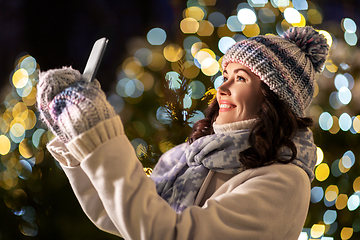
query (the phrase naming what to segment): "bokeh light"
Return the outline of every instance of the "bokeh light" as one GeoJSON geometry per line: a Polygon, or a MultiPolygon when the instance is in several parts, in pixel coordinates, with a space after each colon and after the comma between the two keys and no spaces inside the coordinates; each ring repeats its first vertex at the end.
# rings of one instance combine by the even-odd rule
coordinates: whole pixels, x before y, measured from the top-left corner
{"type": "Polygon", "coordinates": [[[357,26],[353,19],[348,18],[344,18],[342,21],[342,24],[343,30],[349,33],[355,33],[357,29],[357,26]]]}
{"type": "Polygon", "coordinates": [[[242,8],[244,9],[240,9],[237,14],[237,17],[240,23],[246,25],[251,25],[257,22],[257,17],[254,11],[248,8],[242,8]]]}
{"type": "MultiPolygon", "coordinates": [[[[156,146],[162,153],[174,146],[173,142],[165,138],[155,144],[150,143],[147,135],[153,134],[145,121],[137,119],[139,114],[148,119],[151,125],[159,131],[165,131],[162,125],[173,125],[175,117],[184,120],[185,125],[192,127],[195,122],[205,117],[200,110],[205,96],[216,95],[216,90],[223,82],[220,66],[222,54],[237,41],[263,34],[281,34],[292,26],[313,25],[317,28],[322,26],[328,30],[319,30],[325,37],[331,49],[331,54],[325,63],[324,69],[317,84],[314,103],[309,113],[319,124],[314,126],[315,142],[318,146],[314,180],[312,184],[311,194],[310,215],[298,240],[320,239],[322,240],[355,238],[355,234],[360,232],[360,217],[350,218],[358,214],[360,201],[360,178],[357,173],[358,167],[355,157],[359,154],[357,147],[357,138],[360,131],[360,116],[358,112],[359,97],[357,96],[359,79],[356,70],[356,59],[352,55],[358,47],[357,25],[353,19],[346,18],[330,27],[324,20],[322,9],[314,1],[300,0],[249,0],[241,3],[234,9],[224,15],[215,4],[216,0],[192,0],[187,2],[177,28],[182,36],[176,36],[176,45],[162,28],[153,28],[146,35],[137,49],[128,52],[134,55],[126,58],[117,70],[117,84],[107,99],[117,114],[122,112],[124,123],[130,125],[129,131],[134,139],[131,142],[139,158],[146,158],[147,151],[153,150],[152,145],[156,146]],[[162,82],[164,75],[171,93],[181,92],[180,85],[184,84],[186,92],[178,100],[182,107],[180,111],[168,111],[175,106],[173,102],[167,102],[161,107],[149,108],[150,113],[136,110],[139,105],[149,106],[147,100],[155,96],[156,100],[164,98],[162,82]],[[342,28],[343,32],[331,32],[337,27],[342,28]],[[339,137],[343,142],[335,142],[339,137]]],[[[14,89],[5,99],[3,105],[5,109],[0,112],[0,187],[5,191],[14,192],[22,198],[32,198],[33,193],[28,195],[25,191],[14,188],[28,187],[30,192],[36,175],[41,179],[41,173],[35,163],[41,162],[45,156],[43,147],[51,137],[51,132],[45,130],[37,120],[38,114],[35,109],[38,62],[31,56],[27,54],[18,58],[9,79],[14,89]]],[[[39,230],[35,220],[37,216],[35,208],[25,204],[15,207],[16,201],[4,200],[5,203],[19,219],[18,228],[24,236],[36,236],[39,230]]]]}
{"type": "Polygon", "coordinates": [[[357,44],[358,38],[356,34],[357,33],[345,32],[344,34],[344,38],[348,45],[353,46],[355,46],[357,44]]]}
{"type": "Polygon", "coordinates": [[[17,88],[23,88],[28,83],[29,79],[29,75],[27,71],[25,69],[21,68],[14,73],[12,77],[12,81],[13,85],[17,88]]]}
{"type": "Polygon", "coordinates": [[[321,148],[319,147],[317,147],[317,151],[316,152],[317,156],[317,160],[316,165],[318,165],[322,162],[324,158],[324,154],[321,148]]]}
{"type": "Polygon", "coordinates": [[[200,36],[210,36],[212,35],[214,31],[214,27],[211,22],[207,21],[208,20],[204,20],[199,22],[199,27],[197,31],[197,34],[200,36]]]}
{"type": "Polygon", "coordinates": [[[122,78],[117,84],[116,87],[116,92],[122,97],[126,97],[137,98],[141,96],[143,94],[144,90],[144,86],[142,82],[137,79],[122,78]]]}
{"type": "Polygon", "coordinates": [[[28,75],[30,75],[34,73],[36,71],[37,63],[34,57],[30,56],[28,56],[24,58],[20,63],[20,69],[25,69],[27,71],[28,75]]]}
{"type": "Polygon", "coordinates": [[[236,43],[234,39],[230,37],[223,37],[219,40],[218,45],[218,47],[220,51],[224,54],[225,54],[228,49],[234,44],[236,43]]]}
{"type": "Polygon", "coordinates": [[[3,135],[0,135],[0,153],[1,155],[5,155],[9,153],[11,145],[10,141],[7,136],[3,135]]]}
{"type": "Polygon", "coordinates": [[[324,192],[322,188],[318,186],[316,186],[311,189],[311,197],[310,199],[312,203],[316,203],[320,202],[323,198],[324,194],[324,192]]]}
{"type": "Polygon", "coordinates": [[[315,170],[315,176],[317,180],[321,182],[322,181],[326,180],[328,177],[330,173],[330,171],[329,167],[326,163],[322,163],[318,165],[315,170]]]}
{"type": "Polygon", "coordinates": [[[306,10],[308,9],[308,5],[307,0],[293,0],[292,2],[295,9],[298,10],[306,10]]]}
{"type": "Polygon", "coordinates": [[[205,86],[202,82],[198,81],[192,81],[189,85],[189,89],[191,98],[195,99],[199,99],[202,98],[206,91],[205,86]]]}
{"type": "Polygon", "coordinates": [[[347,240],[351,238],[353,234],[353,229],[348,227],[344,227],[344,229],[343,227],[340,233],[340,236],[342,240],[347,240]]]}
{"type": "Polygon", "coordinates": [[[166,60],[168,60],[170,62],[175,62],[179,60],[184,54],[183,50],[179,45],[175,44],[170,44],[166,46],[163,51],[163,54],[166,60]]]}
{"type": "Polygon", "coordinates": [[[240,22],[237,16],[230,16],[227,20],[227,27],[233,32],[240,32],[244,30],[245,26],[241,23],[240,22]]]}
{"type": "Polygon", "coordinates": [[[222,13],[218,12],[212,12],[208,17],[208,21],[210,21],[214,27],[220,27],[220,26],[225,24],[226,22],[226,18],[222,13]]]}
{"type": "Polygon", "coordinates": [[[284,12],[284,16],[287,22],[290,23],[300,23],[301,19],[301,15],[296,9],[292,8],[288,7],[290,8],[286,8],[284,12]]]}
{"type": "Polygon", "coordinates": [[[311,237],[314,238],[318,238],[324,235],[325,229],[325,225],[321,224],[314,224],[311,228],[311,237]]]}
{"type": "Polygon", "coordinates": [[[197,32],[199,28],[199,24],[197,20],[193,18],[184,18],[180,23],[180,28],[183,33],[188,34],[192,34],[197,32]]]}
{"type": "Polygon", "coordinates": [[[331,224],[336,220],[337,216],[337,212],[334,210],[328,210],[324,213],[323,218],[323,220],[325,224],[331,224]]]}
{"type": "Polygon", "coordinates": [[[159,28],[152,28],[147,34],[147,41],[152,45],[161,45],[165,42],[167,37],[166,33],[163,29],[159,28]]]}
{"type": "Polygon", "coordinates": [[[341,129],[341,130],[346,131],[347,131],[351,128],[352,124],[352,120],[349,114],[345,113],[343,113],[339,118],[339,125],[341,129]]]}
{"type": "Polygon", "coordinates": [[[353,211],[357,209],[359,207],[360,203],[360,199],[358,195],[356,194],[354,194],[350,196],[347,203],[347,208],[348,206],[349,211],[353,211]]]}
{"type": "Polygon", "coordinates": [[[333,119],[331,115],[327,112],[324,112],[320,115],[319,120],[319,124],[322,129],[326,131],[330,129],[332,127],[333,123],[333,119]]]}
{"type": "Polygon", "coordinates": [[[346,105],[351,101],[352,97],[351,91],[346,87],[342,87],[339,89],[338,96],[338,97],[341,103],[345,105],[346,105]]]}

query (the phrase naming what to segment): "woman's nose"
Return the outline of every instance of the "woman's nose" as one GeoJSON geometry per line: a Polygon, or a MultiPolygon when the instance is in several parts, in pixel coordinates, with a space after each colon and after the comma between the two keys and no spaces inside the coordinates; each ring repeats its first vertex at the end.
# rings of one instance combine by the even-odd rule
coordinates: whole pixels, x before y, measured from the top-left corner
{"type": "Polygon", "coordinates": [[[230,88],[230,82],[229,80],[225,82],[224,82],[218,87],[218,91],[220,95],[231,95],[231,92],[229,86],[230,88]]]}

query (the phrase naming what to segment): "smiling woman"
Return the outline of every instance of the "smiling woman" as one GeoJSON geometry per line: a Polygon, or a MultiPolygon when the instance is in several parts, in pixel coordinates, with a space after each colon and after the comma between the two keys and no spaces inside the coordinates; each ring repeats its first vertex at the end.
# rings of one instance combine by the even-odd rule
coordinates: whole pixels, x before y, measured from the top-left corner
{"type": "Polygon", "coordinates": [[[324,37],[311,27],[291,28],[281,37],[267,35],[255,37],[236,43],[228,49],[223,58],[224,81],[218,89],[217,96],[208,107],[205,118],[196,122],[187,142],[173,148],[161,156],[150,177],[146,176],[133,148],[125,134],[122,123],[107,100],[97,81],[89,83],[82,81],[80,73],[70,68],[51,70],[40,75],[37,97],[37,106],[43,120],[56,136],[47,146],[50,152],[61,164],[86,215],[101,229],[128,239],[250,239],[298,239],[307,214],[310,197],[310,184],[314,177],[313,171],[316,161],[316,149],[311,130],[312,120],[303,114],[313,98],[315,73],[321,71],[329,48],[324,37]]]}
{"type": "Polygon", "coordinates": [[[224,77],[223,75],[224,83],[218,88],[217,95],[217,100],[219,104],[219,114],[216,120],[216,124],[223,124],[256,118],[261,107],[263,96],[261,90],[261,81],[259,77],[250,71],[250,69],[239,63],[230,63],[224,71],[224,77]]]}

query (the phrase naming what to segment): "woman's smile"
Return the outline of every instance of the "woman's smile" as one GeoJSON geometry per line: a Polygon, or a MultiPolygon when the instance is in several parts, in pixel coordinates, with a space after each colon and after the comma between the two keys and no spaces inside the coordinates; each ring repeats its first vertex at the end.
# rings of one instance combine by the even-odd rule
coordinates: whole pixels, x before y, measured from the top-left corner
{"type": "Polygon", "coordinates": [[[219,111],[221,112],[233,110],[235,107],[236,109],[236,105],[233,104],[229,102],[224,100],[220,100],[219,105],[219,111]]]}

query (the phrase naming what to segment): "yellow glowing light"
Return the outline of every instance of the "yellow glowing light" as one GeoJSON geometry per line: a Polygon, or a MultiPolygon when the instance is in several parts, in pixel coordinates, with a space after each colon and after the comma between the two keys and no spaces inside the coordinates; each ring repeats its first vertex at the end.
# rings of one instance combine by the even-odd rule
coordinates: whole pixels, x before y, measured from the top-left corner
{"type": "Polygon", "coordinates": [[[183,72],[184,77],[186,77],[188,79],[192,79],[198,76],[198,75],[200,71],[200,69],[193,64],[188,63],[190,62],[185,62],[183,72]]]}
{"type": "Polygon", "coordinates": [[[259,24],[253,23],[255,24],[247,25],[246,25],[243,31],[243,34],[247,37],[254,37],[260,34],[260,29],[258,25],[259,24]]]}
{"type": "Polygon", "coordinates": [[[143,144],[139,144],[136,148],[135,150],[137,157],[141,157],[145,155],[147,151],[146,145],[145,147],[143,144]]]}
{"type": "Polygon", "coordinates": [[[339,190],[337,186],[335,185],[329,185],[326,190],[325,192],[325,196],[326,200],[330,202],[335,200],[337,197],[339,193],[339,190]]]}
{"type": "Polygon", "coordinates": [[[208,58],[212,58],[212,56],[206,51],[200,50],[195,56],[195,58],[201,65],[203,61],[208,58]]]}
{"type": "Polygon", "coordinates": [[[154,84],[154,77],[152,76],[153,75],[147,72],[144,72],[139,78],[139,80],[143,83],[144,87],[144,91],[148,91],[148,90],[152,89],[152,88],[154,84]]]}
{"type": "Polygon", "coordinates": [[[335,204],[335,205],[338,210],[342,210],[343,209],[347,206],[348,196],[345,194],[340,194],[337,198],[335,204]]]}
{"type": "Polygon", "coordinates": [[[325,66],[328,71],[332,73],[335,73],[338,69],[338,67],[334,64],[333,63],[331,60],[327,60],[325,63],[325,66]]]}
{"type": "Polygon", "coordinates": [[[36,100],[36,93],[37,91],[35,87],[32,87],[32,89],[30,93],[30,94],[25,97],[22,97],[22,101],[28,106],[31,106],[35,104],[36,100]]]}
{"type": "Polygon", "coordinates": [[[321,148],[319,147],[317,147],[317,153],[316,151],[317,155],[317,160],[316,165],[318,165],[322,162],[324,158],[324,154],[321,148]]]}
{"type": "Polygon", "coordinates": [[[25,129],[23,125],[22,124],[17,122],[18,123],[13,124],[10,130],[12,134],[16,137],[20,137],[25,133],[25,129]]]}
{"type": "Polygon", "coordinates": [[[190,50],[193,57],[197,56],[196,55],[201,49],[208,48],[208,45],[202,42],[197,42],[192,45],[190,50]]]}
{"type": "Polygon", "coordinates": [[[191,7],[190,7],[185,10],[185,17],[188,18],[192,18],[198,21],[199,21],[203,20],[205,15],[204,11],[200,8],[195,6],[191,7]]]}
{"type": "Polygon", "coordinates": [[[319,87],[317,83],[314,83],[314,91],[313,98],[314,98],[318,95],[319,91],[319,87]]]}
{"type": "Polygon", "coordinates": [[[197,32],[199,28],[199,24],[197,20],[193,18],[184,18],[180,23],[180,28],[183,33],[188,34],[196,33],[197,32]]]}
{"type": "Polygon", "coordinates": [[[143,169],[145,173],[148,177],[150,176],[153,170],[150,168],[144,167],[143,169]]]}
{"type": "Polygon", "coordinates": [[[340,235],[342,240],[346,240],[351,238],[353,234],[353,228],[345,227],[341,230],[341,231],[340,235]]]}
{"type": "Polygon", "coordinates": [[[207,91],[205,93],[201,100],[205,100],[205,98],[208,98],[206,97],[211,96],[210,101],[209,99],[208,105],[213,101],[211,100],[215,99],[217,92],[215,88],[212,88],[207,91]]]}
{"type": "Polygon", "coordinates": [[[140,62],[136,58],[130,57],[123,62],[122,67],[123,70],[126,75],[130,78],[136,78],[136,76],[142,72],[143,72],[143,67],[142,67],[140,62]]]}
{"type": "Polygon", "coordinates": [[[230,37],[234,35],[234,33],[228,28],[226,24],[223,25],[218,27],[217,32],[218,37],[221,38],[226,36],[230,37]]]}
{"type": "Polygon", "coordinates": [[[318,165],[315,170],[315,176],[318,181],[323,181],[327,179],[330,173],[330,171],[329,167],[326,163],[322,163],[318,165]]]}
{"type": "Polygon", "coordinates": [[[17,117],[13,119],[10,124],[10,128],[11,128],[16,124],[18,124],[22,125],[23,128],[26,129],[26,124],[23,118],[19,117],[17,117]]]}
{"type": "Polygon", "coordinates": [[[11,143],[9,139],[4,135],[0,135],[0,153],[1,155],[5,155],[9,153],[11,147],[11,143]]]}
{"type": "Polygon", "coordinates": [[[211,36],[214,31],[214,27],[212,23],[206,20],[204,20],[199,22],[199,28],[197,32],[198,35],[201,36],[211,36]]]}
{"type": "Polygon", "coordinates": [[[360,115],[359,115],[355,117],[353,121],[353,126],[354,130],[358,133],[360,133],[360,115]]]}
{"type": "Polygon", "coordinates": [[[20,114],[27,110],[27,106],[22,102],[18,102],[13,108],[12,112],[13,118],[15,118],[20,114]]]}
{"type": "Polygon", "coordinates": [[[307,13],[308,17],[308,21],[312,24],[321,24],[323,20],[323,16],[322,15],[318,10],[314,9],[309,9],[307,13]]]}
{"type": "Polygon", "coordinates": [[[310,233],[312,238],[319,238],[324,234],[325,230],[325,225],[321,224],[314,224],[311,228],[311,229],[310,233]]]}
{"type": "Polygon", "coordinates": [[[25,139],[21,141],[19,145],[19,151],[21,155],[25,158],[29,158],[33,156],[33,151],[30,145],[28,140],[26,139],[25,139]]]}
{"type": "Polygon", "coordinates": [[[175,44],[170,44],[166,46],[163,51],[163,54],[166,60],[168,60],[170,62],[175,62],[177,61],[183,56],[184,52],[182,48],[179,45],[175,44]]]}
{"type": "Polygon", "coordinates": [[[174,145],[169,141],[161,141],[159,144],[159,148],[162,153],[164,153],[174,147],[174,145]]]}
{"type": "Polygon", "coordinates": [[[9,121],[6,120],[2,117],[0,117],[0,133],[6,134],[8,132],[9,128],[9,121]]]}
{"type": "Polygon", "coordinates": [[[346,168],[343,163],[343,158],[341,158],[338,164],[339,168],[339,170],[343,173],[345,173],[349,171],[350,169],[351,168],[346,168]]]}
{"type": "Polygon", "coordinates": [[[337,134],[339,132],[340,128],[339,124],[339,120],[336,116],[332,116],[333,120],[333,124],[331,128],[329,130],[330,133],[333,134],[337,134]]]}
{"type": "Polygon", "coordinates": [[[153,52],[153,58],[151,62],[148,66],[151,70],[155,71],[159,71],[163,69],[165,67],[166,63],[166,61],[163,55],[160,53],[155,52],[154,54],[153,52]]]}
{"type": "Polygon", "coordinates": [[[332,45],[333,41],[331,36],[330,33],[324,30],[320,30],[319,33],[323,35],[327,41],[327,43],[329,46],[330,48],[332,45]]]}
{"type": "Polygon", "coordinates": [[[20,88],[24,87],[27,83],[29,79],[29,77],[28,72],[24,69],[20,68],[14,73],[12,77],[12,81],[14,85],[16,88],[20,88]]]}
{"type": "Polygon", "coordinates": [[[10,155],[10,157],[5,164],[5,166],[7,169],[11,169],[12,168],[18,163],[18,159],[16,155],[12,152],[10,155]]]}
{"type": "Polygon", "coordinates": [[[353,188],[355,192],[360,191],[360,176],[356,178],[353,183],[353,188]]]}
{"type": "Polygon", "coordinates": [[[24,112],[20,115],[20,119],[21,118],[24,120],[25,124],[25,129],[28,130],[32,129],[35,125],[37,120],[37,118],[35,114],[32,110],[28,110],[24,112]]]}
{"type": "Polygon", "coordinates": [[[207,76],[212,76],[216,74],[219,71],[220,67],[219,63],[214,59],[212,58],[208,58],[204,60],[201,65],[201,71],[207,76]]]}
{"type": "Polygon", "coordinates": [[[18,178],[7,178],[7,179],[3,181],[2,188],[6,189],[4,190],[9,190],[17,185],[18,181],[18,178]]]}
{"type": "Polygon", "coordinates": [[[304,16],[300,13],[300,22],[296,23],[292,23],[291,22],[292,26],[297,27],[302,27],[306,26],[306,20],[304,16]]]}

